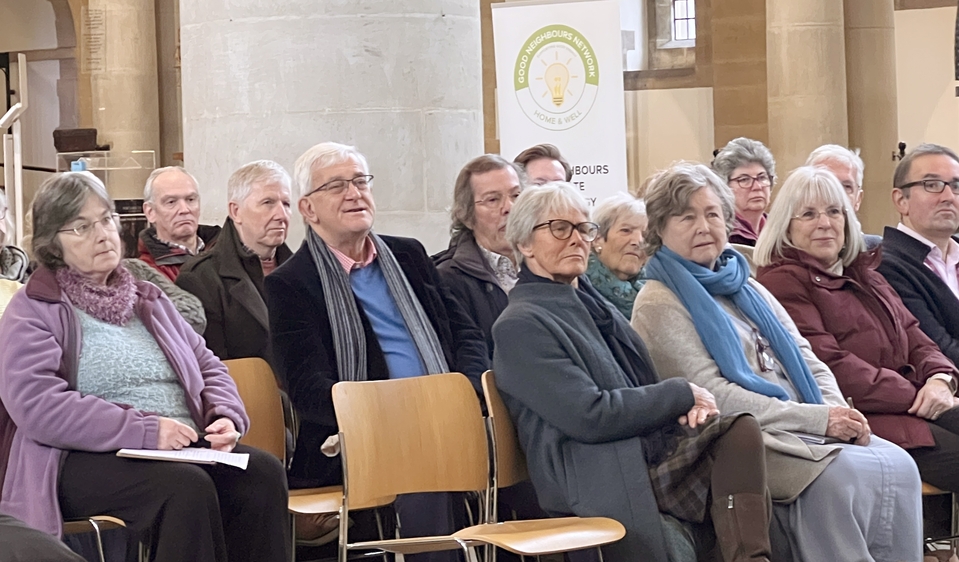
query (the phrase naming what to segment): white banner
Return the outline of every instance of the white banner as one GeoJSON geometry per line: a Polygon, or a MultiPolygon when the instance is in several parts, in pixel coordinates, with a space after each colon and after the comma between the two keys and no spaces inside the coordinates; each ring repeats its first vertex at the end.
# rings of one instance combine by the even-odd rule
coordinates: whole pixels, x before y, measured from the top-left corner
{"type": "Polygon", "coordinates": [[[619,4],[617,0],[586,0],[581,1],[545,3],[540,2],[494,3],[492,8],[497,89],[497,116],[502,156],[511,160],[524,149],[540,143],[556,145],[574,169],[572,181],[592,205],[615,192],[627,190],[626,141],[619,4]]]}

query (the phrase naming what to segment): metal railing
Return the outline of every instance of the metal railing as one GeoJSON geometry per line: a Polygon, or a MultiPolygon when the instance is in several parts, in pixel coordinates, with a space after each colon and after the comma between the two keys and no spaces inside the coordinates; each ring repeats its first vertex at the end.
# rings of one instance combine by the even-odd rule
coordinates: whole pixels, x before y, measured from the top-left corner
{"type": "Polygon", "coordinates": [[[4,133],[2,139],[4,166],[3,165],[4,182],[8,202],[13,200],[13,205],[16,215],[16,229],[15,233],[16,245],[21,246],[24,238],[23,227],[24,208],[23,203],[23,162],[21,124],[20,119],[28,107],[28,92],[26,56],[21,53],[17,57],[19,83],[17,88],[18,94],[18,102],[11,107],[0,119],[0,130],[12,129],[12,134],[4,133]]]}

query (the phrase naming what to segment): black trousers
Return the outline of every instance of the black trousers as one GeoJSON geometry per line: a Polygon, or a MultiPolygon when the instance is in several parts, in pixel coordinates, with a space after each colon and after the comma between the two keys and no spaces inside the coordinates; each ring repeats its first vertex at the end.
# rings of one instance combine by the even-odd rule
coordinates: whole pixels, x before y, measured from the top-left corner
{"type": "Polygon", "coordinates": [[[208,465],[120,458],[112,453],[69,452],[60,471],[59,502],[65,519],[102,514],[115,516],[124,520],[132,534],[131,548],[135,549],[137,540],[144,540],[151,546],[152,559],[157,562],[192,562],[196,561],[235,562],[289,562],[291,545],[285,472],[280,462],[272,455],[240,444],[234,452],[251,454],[247,470],[221,465],[208,465]]]}
{"type": "Polygon", "coordinates": [[[46,533],[29,527],[20,521],[12,517],[0,514],[0,562],[83,562],[83,558],[74,553],[55,537],[46,533]]]}
{"type": "Polygon", "coordinates": [[[936,442],[935,447],[921,447],[908,450],[916,463],[923,481],[943,490],[959,493],[959,408],[953,408],[941,414],[937,421],[927,422],[936,442]]]}

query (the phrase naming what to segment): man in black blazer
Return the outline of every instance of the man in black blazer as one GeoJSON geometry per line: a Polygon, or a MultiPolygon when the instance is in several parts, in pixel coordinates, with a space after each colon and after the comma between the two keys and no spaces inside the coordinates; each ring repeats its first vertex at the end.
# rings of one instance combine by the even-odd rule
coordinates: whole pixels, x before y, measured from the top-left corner
{"type": "MultiPolygon", "coordinates": [[[[340,458],[325,456],[320,449],[326,439],[338,433],[330,388],[340,380],[374,380],[424,375],[434,371],[427,366],[439,364],[469,376],[477,387],[480,375],[490,366],[484,337],[444,285],[421,243],[413,239],[372,234],[375,212],[369,168],[364,156],[351,146],[325,142],[311,148],[295,162],[294,185],[298,208],[308,225],[307,240],[289,260],[265,280],[275,366],[298,413],[301,425],[289,478],[291,488],[334,485],[342,482],[340,458]],[[342,337],[351,321],[357,338],[342,337]],[[366,356],[360,355],[354,339],[363,339],[366,356]],[[348,372],[352,365],[366,365],[365,372],[348,372]],[[395,292],[405,285],[404,293],[395,292]]],[[[454,501],[432,494],[401,497],[397,502],[404,537],[453,532],[454,501]]],[[[450,553],[432,553],[422,559],[450,560],[450,553]]]]}
{"type": "Polygon", "coordinates": [[[959,243],[955,236],[959,223],[959,156],[947,147],[924,143],[900,161],[894,176],[893,201],[902,219],[897,228],[885,227],[882,245],[883,258],[878,270],[897,291],[904,303],[919,321],[921,328],[953,362],[959,364],[959,282],[956,275],[959,262],[959,243]]]}

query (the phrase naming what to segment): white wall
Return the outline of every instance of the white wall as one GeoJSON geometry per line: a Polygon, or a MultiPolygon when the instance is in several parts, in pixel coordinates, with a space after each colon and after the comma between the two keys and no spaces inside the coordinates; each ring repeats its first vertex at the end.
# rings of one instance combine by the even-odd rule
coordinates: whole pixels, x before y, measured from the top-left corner
{"type": "Polygon", "coordinates": [[[895,19],[898,119],[900,139],[911,149],[923,142],[931,142],[959,149],[959,100],[954,93],[956,84],[953,65],[955,33],[956,7],[895,11],[895,19]]]}
{"type": "Polygon", "coordinates": [[[54,12],[52,5],[46,0],[0,0],[0,52],[23,51],[57,48],[57,43],[54,12]]]}
{"type": "Polygon", "coordinates": [[[707,163],[711,161],[714,147],[714,122],[712,88],[690,88],[686,89],[626,91],[627,149],[630,191],[635,191],[647,177],[677,160],[692,160],[707,163]]]}

